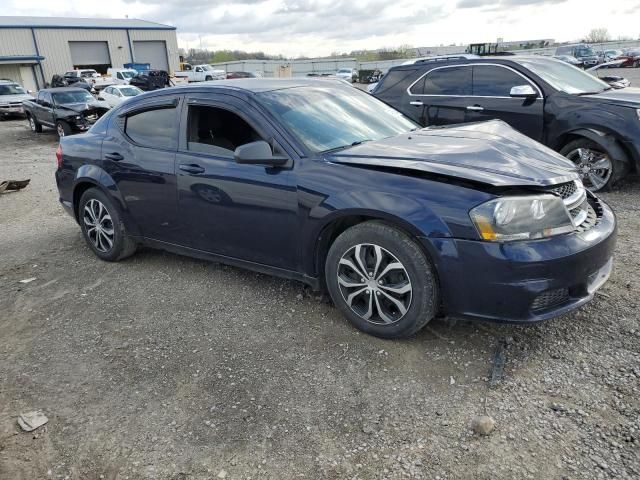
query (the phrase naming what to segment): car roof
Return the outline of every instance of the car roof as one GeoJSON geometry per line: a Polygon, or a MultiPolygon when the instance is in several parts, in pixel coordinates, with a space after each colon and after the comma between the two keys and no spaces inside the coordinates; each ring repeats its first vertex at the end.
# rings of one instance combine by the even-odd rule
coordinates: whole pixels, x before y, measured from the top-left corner
{"type": "Polygon", "coordinates": [[[86,92],[86,90],[82,88],[76,87],[50,87],[52,88],[48,88],[39,90],[39,92],[53,92],[51,93],[60,92],[64,92],[75,91],[86,92]]]}
{"type": "Polygon", "coordinates": [[[12,80],[6,79],[0,79],[0,84],[9,84],[14,85],[12,84],[17,84],[19,83],[12,80]]]}
{"type": "Polygon", "coordinates": [[[422,61],[417,63],[392,67],[390,70],[417,70],[426,69],[432,67],[439,67],[457,65],[484,64],[487,63],[511,65],[523,60],[532,61],[539,61],[537,60],[557,62],[561,61],[550,56],[534,55],[510,55],[508,56],[485,56],[474,58],[465,58],[459,57],[450,59],[429,61],[422,61]]]}
{"type": "MultiPolygon", "coordinates": [[[[208,82],[200,82],[197,86],[191,85],[182,85],[175,88],[224,89],[235,90],[256,93],[300,87],[316,86],[319,87],[334,86],[347,87],[343,83],[333,79],[311,78],[306,77],[302,78],[292,78],[286,79],[282,78],[246,78],[226,80],[216,80],[208,82]]],[[[349,85],[347,86],[350,88],[356,88],[349,85]]]]}

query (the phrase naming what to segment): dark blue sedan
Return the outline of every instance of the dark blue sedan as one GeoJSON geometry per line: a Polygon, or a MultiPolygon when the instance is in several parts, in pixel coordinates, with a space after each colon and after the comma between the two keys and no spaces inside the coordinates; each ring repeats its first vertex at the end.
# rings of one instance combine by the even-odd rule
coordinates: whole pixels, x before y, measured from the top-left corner
{"type": "Polygon", "coordinates": [[[101,260],[116,261],[132,255],[141,244],[302,281],[317,289],[327,289],[336,305],[353,325],[367,333],[388,338],[411,336],[437,315],[510,322],[532,322],[551,318],[586,303],[610,275],[616,235],[616,219],[608,206],[584,188],[571,162],[499,121],[422,129],[400,113],[365,93],[330,80],[284,80],[248,79],[166,89],[133,98],[103,116],[87,134],[61,138],[56,176],[62,204],[79,224],[89,247],[101,260]]]}

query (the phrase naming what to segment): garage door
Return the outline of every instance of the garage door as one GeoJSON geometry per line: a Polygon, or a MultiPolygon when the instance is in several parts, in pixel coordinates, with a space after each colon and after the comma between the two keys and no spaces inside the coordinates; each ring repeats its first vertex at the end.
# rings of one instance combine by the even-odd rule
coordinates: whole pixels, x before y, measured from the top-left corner
{"type": "Polygon", "coordinates": [[[69,44],[73,65],[77,68],[83,67],[88,68],[89,66],[100,65],[111,65],[111,61],[107,42],[93,41],[70,41],[69,44]]]}
{"type": "Polygon", "coordinates": [[[166,46],[164,41],[133,41],[135,63],[150,63],[152,69],[169,70],[168,65],[166,46]]]}

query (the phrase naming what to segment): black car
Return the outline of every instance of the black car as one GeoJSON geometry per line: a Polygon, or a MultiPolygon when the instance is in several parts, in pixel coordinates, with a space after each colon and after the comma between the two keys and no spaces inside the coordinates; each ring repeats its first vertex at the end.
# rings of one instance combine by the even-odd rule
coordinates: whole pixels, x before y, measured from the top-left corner
{"type": "Polygon", "coordinates": [[[116,261],[133,254],[140,243],[204,259],[211,259],[305,282],[316,289],[327,289],[338,308],[357,327],[368,333],[388,338],[412,335],[438,314],[498,321],[531,322],[549,319],[586,303],[610,275],[616,235],[616,219],[607,205],[584,188],[570,161],[498,121],[420,129],[416,123],[364,92],[330,79],[239,79],[156,91],[130,99],[104,116],[87,134],[62,138],[58,151],[56,178],[61,204],[79,224],[89,248],[102,260],[116,261]]]}
{"type": "Polygon", "coordinates": [[[72,87],[55,88],[39,90],[37,98],[23,101],[23,105],[31,130],[38,133],[42,131],[43,126],[55,128],[59,136],[63,137],[73,133],[86,132],[110,107],[106,102],[98,101],[84,89],[72,87]]]}
{"type": "Polygon", "coordinates": [[[557,46],[555,54],[556,56],[567,55],[575,58],[580,61],[583,67],[586,68],[594,66],[600,63],[600,55],[588,44],[581,43],[579,44],[557,46]]]}
{"type": "Polygon", "coordinates": [[[373,95],[399,110],[423,126],[442,125],[496,119],[502,119],[521,132],[561,153],[574,162],[585,184],[593,190],[609,188],[630,171],[637,172],[640,165],[640,90],[632,88],[616,90],[588,73],[553,58],[536,56],[502,57],[431,62],[427,60],[392,68],[374,90],[373,95]]]}
{"type": "Polygon", "coordinates": [[[237,71],[233,72],[228,72],[226,76],[227,79],[235,79],[252,78],[256,78],[255,74],[251,72],[240,71],[237,71]]]}
{"type": "Polygon", "coordinates": [[[171,86],[171,83],[168,72],[161,70],[149,70],[140,72],[129,80],[129,84],[137,87],[144,91],[151,91],[171,86]]]}

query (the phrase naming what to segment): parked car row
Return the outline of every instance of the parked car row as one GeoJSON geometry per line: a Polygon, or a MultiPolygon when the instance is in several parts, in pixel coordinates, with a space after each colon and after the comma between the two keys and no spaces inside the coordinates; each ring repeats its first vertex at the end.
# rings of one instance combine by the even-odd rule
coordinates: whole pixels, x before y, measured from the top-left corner
{"type": "Polygon", "coordinates": [[[585,68],[593,67],[599,64],[606,63],[618,60],[623,60],[618,66],[640,68],[640,49],[630,49],[626,50],[612,49],[605,50],[598,52],[591,46],[587,44],[582,43],[571,45],[557,46],[554,57],[573,65],[585,68]]]}

